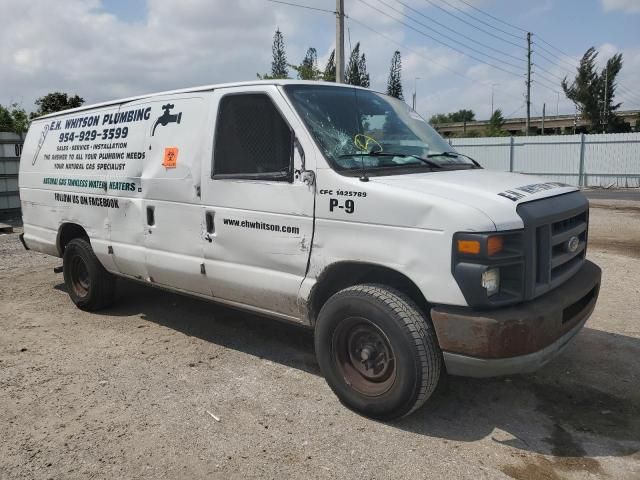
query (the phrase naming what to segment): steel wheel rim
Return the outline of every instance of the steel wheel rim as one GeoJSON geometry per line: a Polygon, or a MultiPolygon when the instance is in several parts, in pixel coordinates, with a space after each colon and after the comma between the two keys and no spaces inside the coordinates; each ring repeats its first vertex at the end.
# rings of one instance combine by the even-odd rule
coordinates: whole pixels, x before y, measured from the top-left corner
{"type": "Polygon", "coordinates": [[[76,255],[72,260],[71,265],[71,283],[75,294],[79,297],[85,297],[88,293],[90,285],[89,273],[86,265],[83,259],[76,255]]]}
{"type": "Polygon", "coordinates": [[[349,386],[363,395],[374,397],[382,395],[389,391],[394,383],[397,375],[397,370],[395,358],[391,345],[386,335],[379,327],[369,320],[361,317],[350,317],[340,322],[334,332],[332,340],[332,350],[335,363],[341,375],[349,386]]]}

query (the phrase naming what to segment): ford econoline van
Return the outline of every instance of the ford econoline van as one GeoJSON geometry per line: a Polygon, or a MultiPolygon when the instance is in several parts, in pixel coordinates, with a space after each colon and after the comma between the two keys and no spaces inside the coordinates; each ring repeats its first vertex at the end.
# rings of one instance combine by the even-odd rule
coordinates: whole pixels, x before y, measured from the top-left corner
{"type": "Polygon", "coordinates": [[[387,419],[411,414],[429,398],[443,374],[483,377],[535,371],[560,352],[581,329],[594,308],[599,292],[601,269],[586,259],[589,211],[586,197],[575,187],[531,176],[488,170],[455,150],[403,101],[367,89],[331,83],[275,80],[199,87],[128,98],[51,114],[33,120],[24,144],[19,175],[25,247],[62,258],[64,278],[71,300],[81,309],[93,311],[108,307],[114,300],[116,278],[122,277],[314,328],[317,360],[330,387],[346,406],[372,417],[387,419]]]}

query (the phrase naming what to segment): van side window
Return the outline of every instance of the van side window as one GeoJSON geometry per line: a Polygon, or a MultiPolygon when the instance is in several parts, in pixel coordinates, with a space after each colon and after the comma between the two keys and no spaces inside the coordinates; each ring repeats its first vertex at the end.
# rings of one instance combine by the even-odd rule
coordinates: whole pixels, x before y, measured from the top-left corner
{"type": "Polygon", "coordinates": [[[267,179],[273,180],[292,181],[293,133],[267,94],[231,94],[220,99],[214,145],[213,177],[226,178],[267,179]]]}

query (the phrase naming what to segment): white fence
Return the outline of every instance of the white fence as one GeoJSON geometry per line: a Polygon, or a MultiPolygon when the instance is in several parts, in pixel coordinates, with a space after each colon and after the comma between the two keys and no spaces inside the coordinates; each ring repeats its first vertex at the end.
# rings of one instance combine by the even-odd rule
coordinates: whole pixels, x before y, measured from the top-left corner
{"type": "Polygon", "coordinates": [[[520,137],[451,138],[450,143],[458,151],[474,158],[484,167],[489,169],[539,175],[557,181],[577,186],[610,187],[640,187],[640,132],[620,134],[568,135],[520,137]]]}

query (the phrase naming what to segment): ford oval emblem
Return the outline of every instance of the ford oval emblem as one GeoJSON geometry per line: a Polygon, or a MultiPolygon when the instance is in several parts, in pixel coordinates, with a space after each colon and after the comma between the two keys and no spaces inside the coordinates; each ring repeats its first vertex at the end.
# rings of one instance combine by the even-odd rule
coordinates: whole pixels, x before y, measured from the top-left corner
{"type": "Polygon", "coordinates": [[[566,244],[566,248],[567,252],[571,253],[575,253],[577,250],[579,246],[579,239],[577,236],[573,236],[571,237],[570,237],[566,244]]]}

